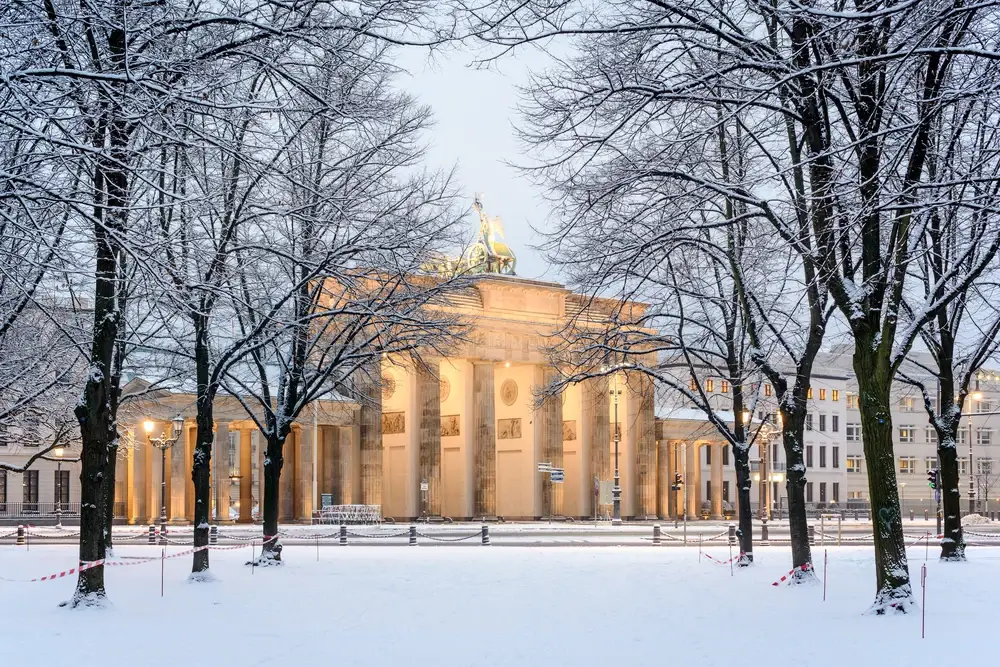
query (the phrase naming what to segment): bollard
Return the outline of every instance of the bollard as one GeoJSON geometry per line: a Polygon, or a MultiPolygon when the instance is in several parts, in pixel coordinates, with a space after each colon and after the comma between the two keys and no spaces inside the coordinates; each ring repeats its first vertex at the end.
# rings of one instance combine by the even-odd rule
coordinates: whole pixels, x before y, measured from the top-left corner
{"type": "Polygon", "coordinates": [[[736,537],[736,527],[733,523],[728,526],[728,537],[730,545],[735,545],[737,540],[736,537]]]}
{"type": "Polygon", "coordinates": [[[653,529],[653,545],[661,545],[661,528],[659,524],[654,524],[653,529]]]}
{"type": "Polygon", "coordinates": [[[763,518],[761,524],[761,546],[769,546],[768,532],[767,519],[763,518]]]}
{"type": "Polygon", "coordinates": [[[484,523],[482,526],[482,545],[487,546],[491,545],[488,526],[484,523]]]}
{"type": "Polygon", "coordinates": [[[26,542],[25,530],[23,525],[17,525],[17,532],[16,545],[20,546],[24,546],[26,542]]]}
{"type": "Polygon", "coordinates": [[[815,527],[812,525],[808,525],[808,538],[810,546],[815,545],[815,527]]]}
{"type": "Polygon", "coordinates": [[[154,525],[150,525],[148,529],[148,544],[156,544],[156,529],[154,525]]]}
{"type": "Polygon", "coordinates": [[[409,546],[417,546],[417,531],[415,525],[411,525],[409,528],[409,546]]]}
{"type": "Polygon", "coordinates": [[[345,524],[341,524],[339,534],[339,542],[340,546],[347,546],[347,529],[345,524]]]}
{"type": "Polygon", "coordinates": [[[911,523],[914,519],[914,512],[915,511],[911,510],[909,512],[909,516],[911,523]]]}
{"type": "Polygon", "coordinates": [[[214,525],[210,526],[209,541],[209,545],[218,545],[218,527],[214,525]]]}
{"type": "Polygon", "coordinates": [[[854,520],[857,521],[859,520],[859,512],[860,511],[856,510],[854,512],[854,520]]]}

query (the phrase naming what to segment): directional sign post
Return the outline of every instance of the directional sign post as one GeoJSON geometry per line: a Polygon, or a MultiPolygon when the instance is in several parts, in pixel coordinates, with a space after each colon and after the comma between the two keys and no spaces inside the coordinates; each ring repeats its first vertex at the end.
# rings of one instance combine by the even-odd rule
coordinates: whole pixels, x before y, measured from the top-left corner
{"type": "Polygon", "coordinates": [[[551,462],[538,462],[538,472],[543,473],[549,472],[548,473],[552,472],[553,468],[551,462]]]}
{"type": "Polygon", "coordinates": [[[550,473],[550,481],[553,483],[564,483],[564,469],[552,467],[550,473]]]}

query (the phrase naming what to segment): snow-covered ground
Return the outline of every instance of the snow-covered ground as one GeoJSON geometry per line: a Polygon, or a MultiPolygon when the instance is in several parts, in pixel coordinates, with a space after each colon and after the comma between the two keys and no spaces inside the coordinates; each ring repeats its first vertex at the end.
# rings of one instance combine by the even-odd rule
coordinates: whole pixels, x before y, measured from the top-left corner
{"type": "MultiPolygon", "coordinates": [[[[698,558],[698,549],[608,548],[327,548],[285,547],[286,567],[253,571],[245,565],[250,548],[211,553],[216,582],[195,585],[186,581],[191,556],[165,560],[165,597],[160,597],[160,562],[107,569],[108,609],[68,610],[57,606],[71,595],[75,577],[37,583],[0,582],[0,652],[5,664],[87,667],[192,665],[253,667],[257,665],[488,666],[712,665],[838,667],[935,665],[947,649],[950,663],[978,663],[995,652],[995,621],[1000,597],[1000,548],[971,549],[967,564],[945,564],[927,561],[927,639],[920,640],[920,613],[899,617],[863,616],[874,592],[871,547],[829,548],[828,601],[822,602],[822,585],[772,588],[771,583],[790,568],[787,547],[760,548],[755,566],[732,577],[729,569],[698,558]]],[[[0,547],[0,578],[27,579],[72,567],[76,550],[70,546],[4,547],[0,547]]],[[[118,557],[160,556],[158,547],[121,546],[118,557]]],[[[910,550],[910,566],[919,597],[919,573],[925,552],[922,545],[910,550]]],[[[726,547],[705,550],[721,560],[730,557],[726,547]]],[[[821,569],[823,549],[815,551],[821,569]]]]}

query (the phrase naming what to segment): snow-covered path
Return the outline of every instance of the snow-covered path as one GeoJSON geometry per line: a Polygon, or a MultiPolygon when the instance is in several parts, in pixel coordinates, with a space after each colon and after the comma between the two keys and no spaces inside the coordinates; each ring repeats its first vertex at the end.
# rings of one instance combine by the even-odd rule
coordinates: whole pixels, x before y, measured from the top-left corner
{"type": "MultiPolygon", "coordinates": [[[[928,562],[927,639],[920,640],[920,614],[883,618],[862,616],[874,593],[870,548],[830,548],[828,602],[822,602],[822,585],[774,588],[769,584],[789,568],[787,548],[760,549],[756,566],[731,578],[729,568],[698,560],[698,549],[382,548],[322,549],[286,547],[286,567],[254,572],[243,566],[250,549],[212,552],[218,582],[187,584],[190,556],[165,561],[166,596],[160,598],[160,562],[107,570],[111,606],[103,610],[66,610],[56,605],[69,597],[76,578],[39,583],[0,582],[0,646],[5,664],[60,666],[268,665],[432,665],[439,667],[566,665],[768,665],[796,664],[805,666],[932,665],[947,645],[955,662],[979,661],[993,652],[996,612],[1000,605],[1000,549],[974,549],[967,564],[928,562]],[[743,657],[737,657],[733,633],[743,633],[743,657]],[[107,649],[98,638],[103,632],[111,633],[107,649]]],[[[0,577],[25,579],[72,567],[76,551],[68,547],[0,548],[0,577]]],[[[158,547],[120,547],[118,556],[159,556],[158,547]]],[[[911,549],[911,573],[918,584],[924,548],[911,549]]],[[[706,550],[721,560],[729,557],[728,548],[706,550]]]]}

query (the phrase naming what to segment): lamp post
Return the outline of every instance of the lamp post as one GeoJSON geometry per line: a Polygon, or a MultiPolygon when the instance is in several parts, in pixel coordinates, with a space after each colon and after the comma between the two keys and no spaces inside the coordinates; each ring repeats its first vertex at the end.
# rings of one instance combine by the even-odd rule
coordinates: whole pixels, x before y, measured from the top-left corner
{"type": "Polygon", "coordinates": [[[56,506],[57,528],[61,529],[61,505],[62,487],[61,464],[64,453],[64,447],[58,447],[53,450],[57,461],[56,482],[56,506]]]}
{"type": "Polygon", "coordinates": [[[162,431],[158,438],[153,438],[151,434],[155,426],[154,422],[148,420],[144,422],[144,428],[150,445],[157,448],[161,451],[161,502],[160,525],[160,543],[165,545],[166,524],[167,520],[166,509],[166,451],[177,442],[183,429],[184,419],[178,414],[172,421],[172,428],[171,437],[166,437],[162,431]]]}
{"type": "Polygon", "coordinates": [[[968,513],[972,515],[975,511],[975,493],[974,480],[973,439],[972,400],[978,401],[982,401],[982,393],[977,391],[970,394],[968,421],[969,445],[969,460],[968,464],[969,486],[969,506],[968,513]]]}
{"type": "Polygon", "coordinates": [[[613,512],[612,525],[619,526],[622,524],[621,513],[621,495],[619,462],[619,444],[620,434],[618,412],[618,401],[619,397],[618,380],[618,370],[616,367],[614,379],[614,472],[613,499],[613,512]]]}

